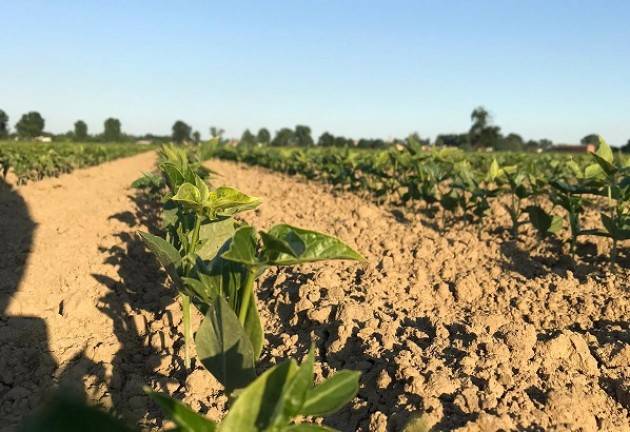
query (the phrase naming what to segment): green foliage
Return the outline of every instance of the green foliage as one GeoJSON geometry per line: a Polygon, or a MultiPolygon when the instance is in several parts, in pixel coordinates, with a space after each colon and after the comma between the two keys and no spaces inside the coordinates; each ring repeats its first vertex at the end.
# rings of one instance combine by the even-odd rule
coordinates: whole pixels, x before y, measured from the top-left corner
{"type": "MultiPolygon", "coordinates": [[[[309,179],[331,183],[342,189],[369,195],[379,202],[387,198],[392,204],[409,204],[415,201],[423,201],[429,208],[442,207],[452,217],[458,217],[477,224],[490,214],[493,201],[504,207],[510,218],[510,230],[515,238],[524,231],[523,226],[530,225],[543,237],[555,236],[561,238],[565,229],[569,231],[569,250],[574,256],[579,237],[590,235],[604,236],[611,239],[611,261],[615,260],[617,249],[625,240],[628,212],[628,192],[630,159],[620,154],[615,154],[602,140],[595,155],[540,154],[505,152],[465,152],[450,147],[426,150],[414,138],[403,143],[404,152],[393,148],[377,151],[357,149],[339,149],[330,145],[331,136],[323,134],[317,148],[234,149],[220,146],[214,149],[214,155],[222,158],[255,164],[292,175],[299,174],[309,179]],[[583,230],[581,220],[585,206],[600,208],[606,215],[597,229],[583,230]]],[[[487,125],[488,120],[481,112],[477,117],[477,125],[487,125]]],[[[443,135],[436,140],[436,144],[445,144],[443,135]]],[[[551,145],[542,140],[535,145],[551,145]]],[[[463,137],[460,146],[468,139],[463,137]]]]}
{"type": "Polygon", "coordinates": [[[256,136],[255,136],[251,133],[249,129],[245,129],[243,133],[239,142],[240,147],[241,146],[252,146],[256,145],[257,141],[256,136]]]}
{"type": "Polygon", "coordinates": [[[191,134],[192,130],[191,126],[180,120],[177,120],[172,127],[172,138],[175,143],[180,143],[187,142],[191,140],[191,134]]]}
{"type": "Polygon", "coordinates": [[[4,176],[11,170],[17,177],[18,184],[23,184],[29,181],[41,180],[46,177],[54,177],[71,172],[75,169],[96,165],[112,160],[133,155],[153,147],[128,143],[113,143],[105,144],[87,143],[83,144],[75,143],[66,143],[10,142],[0,142],[0,168],[4,176]]]}
{"type": "Polygon", "coordinates": [[[9,132],[9,116],[4,111],[0,109],[0,140],[4,139],[8,136],[9,132]]]}
{"type": "MultiPolygon", "coordinates": [[[[229,410],[221,422],[217,423],[194,411],[186,405],[170,396],[145,389],[146,393],[158,404],[163,411],[177,426],[175,430],[183,432],[282,432],[308,431],[334,432],[333,429],[311,423],[295,423],[303,416],[325,416],[336,412],[353,399],[358,392],[360,373],[344,370],[332,375],[320,384],[313,384],[314,353],[312,348],[300,366],[291,358],[267,370],[241,390],[235,397],[229,410]]],[[[86,431],[131,432],[126,426],[113,417],[97,409],[58,395],[45,408],[27,421],[19,432],[73,432],[86,431]]]]}
{"type": "Polygon", "coordinates": [[[269,130],[265,128],[261,128],[258,132],[256,137],[257,141],[257,143],[264,145],[269,145],[271,140],[271,136],[269,130]]]}
{"type": "Polygon", "coordinates": [[[122,138],[121,123],[119,119],[113,118],[107,118],[104,123],[104,131],[102,136],[103,140],[111,142],[120,141],[122,138]]]}
{"type": "Polygon", "coordinates": [[[83,121],[82,120],[78,120],[78,121],[74,123],[74,137],[73,135],[74,140],[79,141],[84,141],[88,139],[88,128],[87,124],[83,121]]]}
{"type": "Polygon", "coordinates": [[[268,266],[286,266],[331,259],[363,259],[360,255],[340,240],[324,234],[281,224],[257,235],[255,229],[234,220],[232,216],[258,207],[261,200],[226,186],[211,188],[198,173],[201,167],[183,148],[168,145],[161,148],[158,166],[168,189],[164,198],[164,236],[160,237],[145,233],[140,234],[146,245],[156,256],[180,293],[184,315],[185,365],[190,366],[190,347],[192,331],[190,327],[190,308],[192,304],[205,316],[194,338],[201,363],[224,385],[228,394],[248,383],[254,378],[254,363],[261,354],[264,334],[257,308],[254,288],[255,280],[268,266]]]}
{"type": "Polygon", "coordinates": [[[283,128],[277,131],[275,136],[271,142],[271,146],[280,147],[292,146],[297,145],[297,140],[294,131],[288,128],[283,128]]]}
{"type": "Polygon", "coordinates": [[[45,121],[39,112],[32,111],[22,115],[22,116],[15,126],[17,132],[20,137],[25,138],[34,138],[42,135],[45,125],[45,121]]]}

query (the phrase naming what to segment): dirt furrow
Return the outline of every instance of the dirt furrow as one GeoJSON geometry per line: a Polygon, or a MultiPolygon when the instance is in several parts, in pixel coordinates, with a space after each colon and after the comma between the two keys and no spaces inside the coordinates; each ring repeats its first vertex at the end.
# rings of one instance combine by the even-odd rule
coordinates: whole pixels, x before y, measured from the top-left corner
{"type": "Polygon", "coordinates": [[[135,205],[129,191],[130,183],[144,171],[151,170],[155,162],[155,154],[151,152],[85,169],[57,178],[51,178],[16,188],[0,185],[0,244],[2,249],[0,269],[0,342],[0,416],[6,420],[0,428],[12,429],[19,417],[29,412],[37,404],[42,393],[55,382],[62,381],[82,392],[90,386],[89,381],[111,379],[111,359],[120,346],[114,330],[116,319],[108,311],[105,299],[118,278],[118,266],[111,254],[112,248],[120,247],[123,237],[135,230],[121,219],[135,210],[135,205]]]}

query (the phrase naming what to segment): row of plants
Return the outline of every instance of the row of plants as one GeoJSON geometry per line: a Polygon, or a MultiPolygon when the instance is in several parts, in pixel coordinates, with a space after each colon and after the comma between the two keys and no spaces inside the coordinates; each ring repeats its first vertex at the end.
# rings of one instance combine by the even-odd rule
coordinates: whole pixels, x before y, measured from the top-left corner
{"type": "MultiPolygon", "coordinates": [[[[207,181],[212,172],[204,168],[182,148],[166,145],[160,150],[159,173],[145,175],[134,183],[135,187],[146,189],[163,204],[161,236],[140,232],[140,236],[165,269],[174,288],[178,291],[183,312],[185,367],[189,370],[194,346],[199,361],[223,386],[229,401],[229,410],[220,423],[212,421],[168,395],[147,389],[148,394],[177,426],[178,431],[271,431],[284,432],[329,431],[333,430],[307,420],[313,417],[322,417],[334,413],[355,397],[359,387],[359,372],[341,370],[317,384],[313,383],[315,351],[313,346],[301,363],[288,359],[259,374],[256,365],[264,346],[264,333],[256,301],[255,282],[270,266],[288,266],[337,259],[360,261],[362,256],[342,241],[329,235],[280,223],[263,232],[234,218],[238,214],[257,208],[261,200],[226,186],[211,188],[207,181]],[[193,307],[204,317],[197,329],[191,329],[191,316],[193,307]]],[[[110,415],[71,400],[58,397],[23,429],[28,431],[75,430],[128,431],[127,426],[110,415]]]]}
{"type": "Polygon", "coordinates": [[[148,150],[153,147],[131,143],[119,143],[103,144],[87,143],[83,144],[75,143],[53,143],[0,141],[0,172],[4,179],[10,171],[16,176],[18,184],[23,184],[29,181],[36,181],[48,177],[54,177],[71,172],[75,169],[84,167],[97,165],[107,161],[129,156],[148,150]]]}
{"type": "Polygon", "coordinates": [[[574,256],[579,238],[583,236],[599,236],[609,238],[611,244],[610,263],[614,266],[622,243],[630,239],[630,158],[614,153],[601,137],[596,153],[569,156],[565,154],[496,153],[466,152],[451,147],[422,152],[420,144],[411,140],[404,148],[381,151],[365,151],[346,149],[282,149],[215,146],[206,151],[216,157],[257,165],[292,175],[299,174],[309,179],[327,182],[352,191],[366,193],[379,202],[387,201],[399,205],[421,202],[434,209],[441,208],[446,216],[478,224],[491,213],[491,202],[496,199],[510,216],[509,230],[514,238],[520,237],[524,224],[531,224],[542,238],[566,235],[569,253],[574,256]],[[582,221],[587,208],[600,212],[600,224],[596,227],[583,227],[582,221]]]}

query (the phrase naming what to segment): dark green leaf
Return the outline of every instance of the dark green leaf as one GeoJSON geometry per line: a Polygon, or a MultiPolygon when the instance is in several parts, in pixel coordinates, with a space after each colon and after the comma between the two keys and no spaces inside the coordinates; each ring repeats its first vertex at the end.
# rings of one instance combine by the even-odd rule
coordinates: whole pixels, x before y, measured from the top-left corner
{"type": "Polygon", "coordinates": [[[246,334],[236,315],[222,296],[218,296],[215,301],[210,307],[195,336],[196,349],[201,362],[225,388],[228,395],[235,389],[243,387],[250,383],[255,377],[253,349],[249,338],[246,334]]]}
{"type": "Polygon", "coordinates": [[[276,265],[289,265],[333,259],[365,260],[360,254],[342,241],[332,236],[313,231],[303,229],[284,224],[280,224],[273,227],[269,230],[269,234],[288,243],[294,251],[297,250],[297,245],[301,242],[304,246],[304,250],[296,257],[289,254],[276,252],[272,251],[265,254],[269,264],[276,265]]]}
{"type": "Polygon", "coordinates": [[[26,422],[17,430],[20,432],[83,432],[87,431],[94,432],[129,432],[133,431],[117,419],[106,413],[94,407],[90,407],[81,401],[72,399],[59,394],[54,397],[36,413],[28,415],[26,422]]]}
{"type": "Polygon", "coordinates": [[[196,254],[205,260],[210,260],[214,258],[218,252],[235,233],[235,221],[231,217],[218,221],[202,224],[200,230],[199,238],[201,245],[196,251],[196,254]]]}
{"type": "Polygon", "coordinates": [[[305,402],[300,411],[300,414],[305,415],[325,416],[336,412],[353,399],[357,393],[359,388],[359,384],[360,372],[352,371],[342,370],[307,392],[305,402]]]}
{"type": "Polygon", "coordinates": [[[293,360],[288,360],[266,371],[238,395],[233,405],[219,427],[220,432],[261,432],[270,426],[273,413],[280,398],[286,382],[296,373],[297,365],[293,360]]]}
{"type": "Polygon", "coordinates": [[[256,236],[254,228],[250,226],[243,226],[236,231],[228,247],[227,251],[222,254],[222,257],[231,261],[241,263],[248,266],[255,266],[259,264],[256,254],[256,236]]]}
{"type": "Polygon", "coordinates": [[[167,395],[147,390],[147,394],[157,403],[158,403],[167,416],[179,427],[178,431],[185,432],[214,432],[217,426],[214,422],[197,413],[187,406],[179,401],[172,398],[167,395]]]}
{"type": "Polygon", "coordinates": [[[278,427],[283,426],[288,424],[292,418],[299,414],[300,410],[304,403],[307,391],[312,387],[314,358],[312,346],[302,364],[294,375],[286,382],[280,398],[276,406],[272,421],[272,425],[278,427]]]}
{"type": "Polygon", "coordinates": [[[184,288],[178,272],[178,268],[181,261],[181,257],[178,251],[168,242],[160,237],[148,233],[138,232],[138,234],[142,239],[147,247],[154,253],[178,289],[184,288]]]}

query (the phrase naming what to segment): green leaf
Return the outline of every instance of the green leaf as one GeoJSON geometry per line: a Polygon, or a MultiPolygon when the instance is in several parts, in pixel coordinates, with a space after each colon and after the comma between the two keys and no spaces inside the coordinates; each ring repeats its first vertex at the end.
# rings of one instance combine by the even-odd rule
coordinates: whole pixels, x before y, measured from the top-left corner
{"type": "Polygon", "coordinates": [[[44,406],[34,413],[27,414],[27,419],[17,430],[20,432],[83,432],[87,431],[94,432],[131,432],[131,430],[120,421],[112,416],[94,407],[89,406],[81,401],[77,400],[58,394],[51,399],[44,406]]]}
{"type": "Polygon", "coordinates": [[[255,361],[259,358],[262,351],[264,340],[264,334],[256,302],[256,294],[252,291],[251,297],[248,305],[248,309],[245,320],[244,327],[245,332],[250,339],[252,345],[255,361]]]}
{"type": "Polygon", "coordinates": [[[426,423],[423,417],[419,415],[412,415],[412,416],[407,423],[404,428],[402,432],[428,432],[429,428],[426,423]]]}
{"type": "Polygon", "coordinates": [[[612,150],[605,140],[600,136],[598,136],[599,142],[598,147],[595,154],[598,158],[603,160],[609,164],[613,163],[614,158],[612,150]]]}
{"type": "Polygon", "coordinates": [[[181,289],[183,285],[179,275],[178,270],[181,261],[181,257],[178,251],[168,242],[160,237],[148,233],[138,232],[138,235],[141,237],[145,244],[156,256],[177,288],[181,289]]]}
{"type": "MultiPolygon", "coordinates": [[[[265,232],[261,231],[260,234],[264,246],[266,250],[275,252],[284,253],[296,257],[304,251],[304,245],[300,240],[298,245],[295,244],[293,245],[286,241],[273,236],[265,232]]],[[[300,239],[296,237],[298,241],[300,239]]]]}
{"type": "Polygon", "coordinates": [[[545,237],[553,234],[557,234],[562,228],[562,220],[560,217],[551,215],[539,206],[528,206],[525,210],[529,215],[530,221],[534,227],[542,237],[545,237]]]}
{"type": "Polygon", "coordinates": [[[272,425],[278,427],[288,424],[292,418],[299,414],[300,410],[304,403],[307,392],[312,386],[313,378],[314,351],[312,346],[302,364],[294,375],[286,383],[274,412],[272,420],[272,425]]]}
{"type": "Polygon", "coordinates": [[[297,251],[299,243],[303,244],[303,250],[297,257],[290,254],[280,252],[273,250],[265,250],[263,254],[268,264],[275,265],[290,265],[334,259],[365,260],[361,255],[345,243],[335,237],[313,231],[302,229],[285,224],[281,224],[273,227],[269,230],[268,234],[281,240],[291,245],[292,250],[297,251]]]}
{"type": "Polygon", "coordinates": [[[179,427],[178,431],[185,432],[214,432],[217,426],[216,423],[197,413],[187,406],[179,401],[172,398],[167,395],[151,391],[145,390],[148,395],[157,403],[158,403],[167,416],[179,427]]]}
{"type": "Polygon", "coordinates": [[[488,171],[486,178],[487,181],[493,181],[502,174],[502,172],[496,159],[493,159],[488,171]]]}
{"type": "Polygon", "coordinates": [[[183,183],[179,188],[174,196],[171,197],[171,200],[175,201],[183,205],[184,207],[197,210],[201,208],[203,204],[201,193],[198,188],[194,185],[190,183],[183,183]]]}
{"type": "Polygon", "coordinates": [[[344,370],[342,370],[307,392],[305,402],[300,410],[300,414],[304,415],[325,416],[336,412],[353,399],[359,390],[359,384],[360,372],[344,370]]]}
{"type": "Polygon", "coordinates": [[[240,393],[226,416],[219,426],[219,432],[261,432],[270,426],[271,419],[286,383],[296,372],[297,366],[294,360],[288,360],[266,371],[240,393]]]}
{"type": "Polygon", "coordinates": [[[236,315],[222,296],[218,296],[215,301],[210,307],[195,336],[196,349],[201,362],[225,388],[228,394],[234,390],[245,386],[255,378],[254,359],[253,349],[249,338],[246,334],[236,315]]]}
{"type": "Polygon", "coordinates": [[[184,183],[184,177],[180,170],[171,162],[166,161],[159,164],[159,168],[166,177],[169,188],[173,192],[177,191],[180,185],[184,183]]]}
{"type": "Polygon", "coordinates": [[[202,224],[200,229],[199,238],[201,244],[196,251],[196,254],[204,260],[210,260],[214,258],[218,252],[235,233],[235,221],[231,218],[227,218],[222,220],[202,224]]]}
{"type": "Polygon", "coordinates": [[[217,214],[230,216],[244,211],[253,209],[257,207],[261,204],[261,200],[258,198],[249,196],[231,187],[222,186],[209,193],[209,199],[212,210],[217,214]]]}
{"type": "Polygon", "coordinates": [[[241,263],[248,266],[255,266],[259,264],[259,262],[256,256],[256,236],[255,229],[250,226],[243,226],[236,231],[228,247],[227,251],[222,254],[222,257],[231,261],[241,263]]]}

